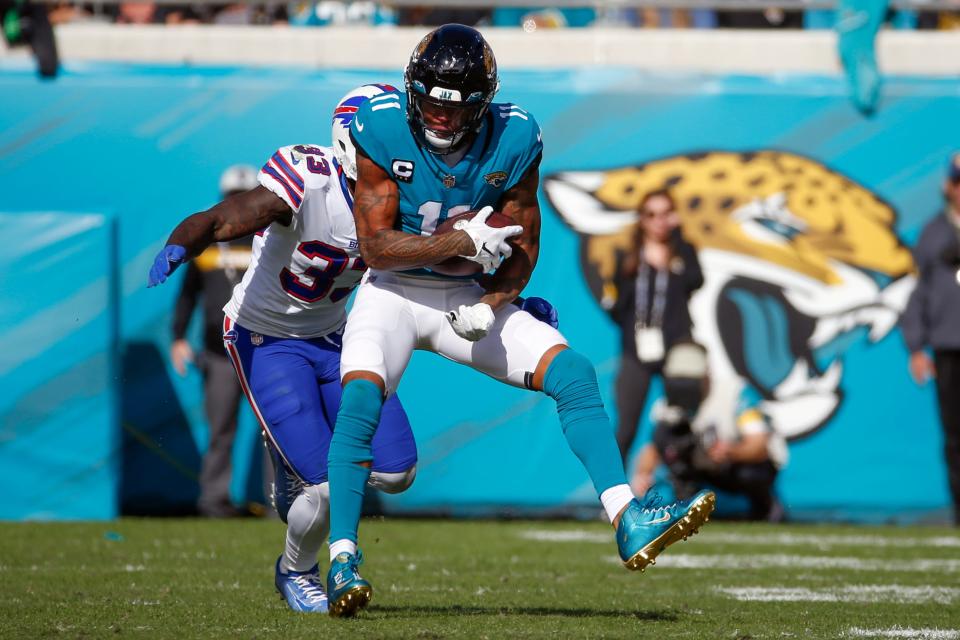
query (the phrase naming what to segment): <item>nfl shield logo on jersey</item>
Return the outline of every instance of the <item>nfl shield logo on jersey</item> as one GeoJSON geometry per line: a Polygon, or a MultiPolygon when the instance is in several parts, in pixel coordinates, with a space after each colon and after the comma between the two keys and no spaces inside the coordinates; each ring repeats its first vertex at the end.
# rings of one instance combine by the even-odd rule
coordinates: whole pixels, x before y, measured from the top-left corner
{"type": "Polygon", "coordinates": [[[263,342],[263,336],[257,333],[251,332],[250,335],[250,339],[251,343],[255,346],[260,346],[263,342]]]}
{"type": "Polygon", "coordinates": [[[456,182],[455,176],[451,175],[445,175],[443,178],[442,183],[444,187],[449,189],[454,187],[456,182]]]}

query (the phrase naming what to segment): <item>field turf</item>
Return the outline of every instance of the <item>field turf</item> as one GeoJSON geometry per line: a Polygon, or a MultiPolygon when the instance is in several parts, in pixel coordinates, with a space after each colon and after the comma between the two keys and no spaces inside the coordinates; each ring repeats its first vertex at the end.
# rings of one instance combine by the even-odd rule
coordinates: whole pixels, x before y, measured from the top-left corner
{"type": "Polygon", "coordinates": [[[617,563],[610,527],[598,522],[365,520],[360,533],[367,560],[363,574],[375,587],[373,603],[357,620],[343,620],[289,612],[273,588],[273,564],[282,546],[283,528],[278,521],[126,520],[104,523],[0,523],[0,638],[307,638],[314,640],[341,638],[545,638],[960,638],[960,531],[943,528],[907,528],[749,525],[710,522],[702,533],[669,549],[645,574],[628,572],[617,563]]]}

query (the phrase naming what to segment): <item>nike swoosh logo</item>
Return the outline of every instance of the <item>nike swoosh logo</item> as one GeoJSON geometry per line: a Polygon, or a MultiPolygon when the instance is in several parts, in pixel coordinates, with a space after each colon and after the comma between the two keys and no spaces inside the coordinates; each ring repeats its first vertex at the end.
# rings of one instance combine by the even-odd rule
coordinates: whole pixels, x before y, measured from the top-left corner
{"type": "Polygon", "coordinates": [[[658,524],[669,521],[671,517],[670,514],[664,514],[662,517],[649,521],[648,524],[658,524]]]}
{"type": "Polygon", "coordinates": [[[359,120],[355,118],[356,126],[357,130],[362,132],[364,126],[359,120]]]}
{"type": "Polygon", "coordinates": [[[290,157],[293,165],[298,165],[301,160],[301,159],[294,154],[292,152],[290,157]]]}

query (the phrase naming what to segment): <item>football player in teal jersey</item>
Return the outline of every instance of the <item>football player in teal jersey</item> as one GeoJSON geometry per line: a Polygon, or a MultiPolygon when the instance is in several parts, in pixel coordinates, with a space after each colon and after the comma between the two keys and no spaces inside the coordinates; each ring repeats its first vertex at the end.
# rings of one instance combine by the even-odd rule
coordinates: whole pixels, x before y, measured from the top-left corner
{"type": "Polygon", "coordinates": [[[349,144],[356,145],[357,175],[354,212],[361,254],[370,269],[359,287],[344,335],[341,368],[343,394],[329,451],[331,521],[330,544],[331,564],[327,579],[330,615],[351,616],[370,601],[373,587],[359,575],[358,525],[364,486],[370,473],[371,443],[385,398],[394,392],[414,349],[429,350],[512,385],[547,394],[556,400],[561,429],[572,451],[581,460],[616,531],[620,557],[628,569],[645,569],[665,547],[696,532],[707,520],[715,505],[715,494],[704,490],[688,500],[660,506],[659,499],[638,500],[630,491],[591,362],[569,347],[560,332],[510,303],[522,292],[535,266],[539,250],[540,211],[537,196],[542,145],[539,127],[530,113],[513,104],[491,102],[500,85],[494,54],[478,30],[450,23],[431,32],[417,45],[405,70],[405,91],[376,96],[359,107],[351,125],[349,144]],[[458,256],[477,263],[478,278],[453,278],[431,268],[458,256]],[[433,235],[438,223],[468,209],[479,211],[471,220],[458,220],[454,231],[433,235]],[[497,228],[485,223],[495,208],[517,223],[497,228]]]}

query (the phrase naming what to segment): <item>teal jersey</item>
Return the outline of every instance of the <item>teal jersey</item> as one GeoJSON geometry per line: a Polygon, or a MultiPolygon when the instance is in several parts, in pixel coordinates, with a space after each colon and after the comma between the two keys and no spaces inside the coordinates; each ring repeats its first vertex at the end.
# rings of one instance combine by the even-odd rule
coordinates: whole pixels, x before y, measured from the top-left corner
{"type": "Polygon", "coordinates": [[[496,208],[503,194],[518,183],[530,167],[539,160],[542,150],[540,129],[532,115],[515,105],[507,103],[491,103],[483,125],[465,156],[453,168],[445,164],[442,157],[421,148],[407,123],[405,94],[397,92],[374,97],[361,105],[352,121],[350,132],[355,145],[394,180],[399,188],[399,213],[396,228],[404,232],[421,235],[431,235],[439,223],[452,215],[489,206],[496,208]]]}

